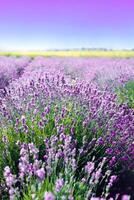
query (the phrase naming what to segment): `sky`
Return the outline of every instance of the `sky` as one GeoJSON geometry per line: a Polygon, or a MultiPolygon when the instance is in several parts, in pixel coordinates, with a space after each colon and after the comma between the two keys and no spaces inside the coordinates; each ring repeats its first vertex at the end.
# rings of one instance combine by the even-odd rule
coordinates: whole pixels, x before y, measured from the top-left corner
{"type": "Polygon", "coordinates": [[[134,48],[134,0],[0,0],[0,50],[36,50],[59,49],[86,48],[102,48],[125,49],[129,49],[134,48]]]}

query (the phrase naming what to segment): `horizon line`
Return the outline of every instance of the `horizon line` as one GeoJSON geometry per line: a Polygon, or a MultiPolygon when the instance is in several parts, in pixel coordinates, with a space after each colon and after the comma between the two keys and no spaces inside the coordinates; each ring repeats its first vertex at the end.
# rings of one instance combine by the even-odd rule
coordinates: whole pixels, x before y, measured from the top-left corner
{"type": "Polygon", "coordinates": [[[13,50],[9,49],[0,49],[0,52],[17,52],[15,51],[20,52],[40,52],[55,51],[98,51],[96,50],[103,51],[134,51],[134,48],[109,48],[101,47],[97,48],[95,47],[91,48],[93,47],[89,48],[91,47],[87,48],[85,47],[79,48],[75,48],[76,47],[72,48],[57,48],[41,49],[11,49],[13,50]]]}

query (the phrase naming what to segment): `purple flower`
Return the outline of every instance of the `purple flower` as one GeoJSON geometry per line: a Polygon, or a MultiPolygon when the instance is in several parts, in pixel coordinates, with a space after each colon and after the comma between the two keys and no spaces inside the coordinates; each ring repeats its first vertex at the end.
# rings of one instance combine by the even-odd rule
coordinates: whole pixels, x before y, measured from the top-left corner
{"type": "Polygon", "coordinates": [[[46,155],[43,156],[45,162],[46,161],[47,161],[48,156],[46,155]]]}
{"type": "Polygon", "coordinates": [[[100,139],[99,137],[97,141],[99,145],[103,145],[104,144],[104,140],[101,136],[100,139]]]}
{"type": "Polygon", "coordinates": [[[101,177],[102,173],[101,175],[101,169],[100,169],[96,171],[95,174],[95,179],[97,180],[101,177]]]}
{"type": "Polygon", "coordinates": [[[53,194],[54,193],[49,192],[45,192],[44,200],[55,200],[55,198],[53,194]]]}
{"type": "Polygon", "coordinates": [[[114,158],[113,156],[109,162],[110,166],[113,167],[116,162],[116,157],[114,155],[114,158]]]}
{"type": "Polygon", "coordinates": [[[11,171],[9,167],[10,166],[6,166],[4,169],[4,176],[7,177],[8,177],[11,171]]]}
{"type": "Polygon", "coordinates": [[[2,139],[2,141],[6,144],[8,144],[8,140],[7,136],[3,136],[2,139]]]}
{"type": "Polygon", "coordinates": [[[130,195],[123,195],[121,200],[130,200],[130,195]]]}
{"type": "Polygon", "coordinates": [[[45,173],[44,168],[40,168],[42,169],[38,169],[36,172],[37,177],[42,181],[42,179],[43,181],[45,177],[45,173]]]}
{"type": "Polygon", "coordinates": [[[112,175],[110,178],[108,185],[110,188],[112,186],[115,181],[116,181],[117,177],[116,175],[112,175]]]}
{"type": "Polygon", "coordinates": [[[85,170],[89,175],[94,169],[94,163],[92,162],[88,162],[86,166],[85,165],[85,170]]]}
{"type": "Polygon", "coordinates": [[[6,185],[9,187],[11,187],[15,182],[14,176],[13,175],[9,175],[6,179],[6,185]]]}
{"type": "Polygon", "coordinates": [[[97,197],[91,197],[91,199],[89,200],[107,200],[105,198],[97,197]]]}
{"type": "Polygon", "coordinates": [[[74,197],[71,195],[69,195],[68,200],[74,200],[74,197]]]}
{"type": "Polygon", "coordinates": [[[15,177],[11,172],[10,168],[7,166],[8,167],[5,167],[4,171],[4,175],[6,182],[6,184],[10,189],[14,184],[16,182],[15,177]]]}
{"type": "Polygon", "coordinates": [[[25,124],[26,122],[26,118],[23,114],[21,117],[22,124],[25,124]]]}
{"type": "Polygon", "coordinates": [[[106,151],[107,154],[111,155],[113,153],[113,149],[112,148],[108,148],[106,151]]]}
{"type": "Polygon", "coordinates": [[[55,188],[56,192],[60,192],[60,191],[62,188],[64,184],[64,182],[62,178],[56,180],[55,188]]]}
{"type": "Polygon", "coordinates": [[[12,187],[9,191],[10,196],[14,196],[15,191],[12,187]]]}
{"type": "Polygon", "coordinates": [[[16,190],[12,188],[10,188],[9,191],[10,200],[14,200],[15,198],[15,194],[16,190]]]}

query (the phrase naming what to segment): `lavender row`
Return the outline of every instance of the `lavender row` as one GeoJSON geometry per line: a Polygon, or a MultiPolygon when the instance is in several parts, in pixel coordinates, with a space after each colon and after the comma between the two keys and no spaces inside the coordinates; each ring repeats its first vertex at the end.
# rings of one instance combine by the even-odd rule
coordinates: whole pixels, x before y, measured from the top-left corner
{"type": "Polygon", "coordinates": [[[112,188],[118,183],[120,174],[128,170],[133,172],[134,166],[134,112],[133,107],[128,104],[126,100],[120,103],[115,88],[124,86],[128,81],[133,81],[133,59],[114,60],[102,59],[73,59],[47,58],[37,57],[27,64],[23,73],[20,77],[11,81],[9,85],[5,88],[6,94],[0,100],[0,127],[1,134],[0,153],[5,159],[0,159],[0,175],[1,193],[4,199],[43,199],[47,200],[62,199],[87,199],[129,199],[133,189],[130,185],[123,191],[118,191],[114,194],[112,188]]]}

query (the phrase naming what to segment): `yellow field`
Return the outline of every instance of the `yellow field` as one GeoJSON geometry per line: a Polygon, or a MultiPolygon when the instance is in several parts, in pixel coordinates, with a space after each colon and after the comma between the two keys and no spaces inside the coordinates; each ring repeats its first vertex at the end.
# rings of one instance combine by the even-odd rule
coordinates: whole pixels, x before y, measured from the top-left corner
{"type": "Polygon", "coordinates": [[[0,55],[15,56],[33,56],[31,57],[40,56],[44,56],[48,57],[52,56],[63,57],[134,57],[134,51],[126,51],[128,50],[122,51],[118,50],[108,51],[100,51],[102,50],[98,51],[99,50],[95,51],[96,50],[92,51],[81,51],[77,50],[75,51],[69,50],[71,51],[37,51],[37,52],[32,51],[18,52],[20,51],[16,52],[0,52],[0,55]]]}

